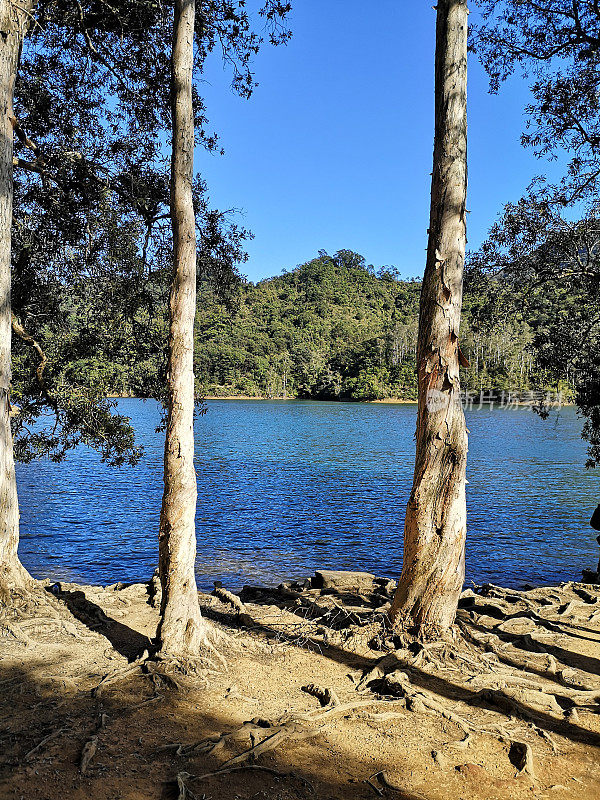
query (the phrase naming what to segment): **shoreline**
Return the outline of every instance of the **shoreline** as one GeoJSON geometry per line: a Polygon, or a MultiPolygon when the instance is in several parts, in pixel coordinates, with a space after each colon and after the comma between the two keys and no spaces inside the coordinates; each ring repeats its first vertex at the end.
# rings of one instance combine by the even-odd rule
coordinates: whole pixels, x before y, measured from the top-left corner
{"type": "Polygon", "coordinates": [[[409,404],[416,405],[418,401],[410,399],[394,398],[395,397],[372,400],[361,401],[363,400],[337,399],[301,398],[293,397],[262,397],[243,395],[211,395],[204,398],[206,400],[245,400],[268,401],[295,402],[317,402],[338,403],[367,404],[409,404]]]}
{"type": "MultiPolygon", "coordinates": [[[[207,395],[201,399],[209,401],[224,400],[295,402],[349,403],[359,405],[379,405],[394,405],[417,405],[418,401],[414,399],[408,399],[396,397],[391,397],[369,400],[333,399],[286,397],[271,397],[243,395],[207,395]]],[[[513,401],[508,405],[503,406],[498,399],[486,400],[479,403],[474,398],[472,407],[464,410],[473,410],[473,407],[489,407],[501,409],[520,407],[533,407],[536,401],[526,400],[513,401]]],[[[152,400],[156,398],[142,397],[129,394],[107,393],[107,399],[123,399],[152,400]]],[[[572,401],[548,403],[549,408],[575,407],[576,403],[572,401]]]]}

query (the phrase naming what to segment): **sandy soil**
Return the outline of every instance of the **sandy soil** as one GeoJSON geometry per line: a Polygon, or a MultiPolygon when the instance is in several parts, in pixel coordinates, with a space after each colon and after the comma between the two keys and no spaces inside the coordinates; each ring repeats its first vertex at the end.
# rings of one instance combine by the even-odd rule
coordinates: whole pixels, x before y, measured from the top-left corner
{"type": "Polygon", "coordinates": [[[381,634],[381,621],[392,586],[385,580],[363,583],[338,590],[289,583],[276,590],[246,589],[239,608],[215,596],[199,595],[204,614],[228,639],[219,646],[228,664],[185,678],[174,675],[178,688],[136,659],[147,649],[158,620],[144,585],[101,587],[56,584],[47,610],[40,608],[34,618],[0,619],[0,799],[57,800],[180,798],[226,800],[390,797],[399,800],[494,800],[498,798],[566,798],[596,800],[600,795],[600,678],[600,587],[580,584],[518,592],[485,586],[462,597],[457,638],[422,650],[381,634]],[[302,689],[312,684],[332,692],[319,697],[302,689]],[[227,764],[231,771],[210,775],[227,764]]]}

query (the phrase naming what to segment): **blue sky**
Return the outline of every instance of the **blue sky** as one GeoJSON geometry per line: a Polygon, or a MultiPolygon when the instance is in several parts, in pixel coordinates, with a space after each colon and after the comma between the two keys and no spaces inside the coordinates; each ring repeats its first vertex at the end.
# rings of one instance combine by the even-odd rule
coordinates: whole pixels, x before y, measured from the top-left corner
{"type": "MultiPolygon", "coordinates": [[[[411,0],[295,0],[290,22],[294,37],[286,47],[266,46],[254,62],[258,87],[250,100],[242,100],[230,90],[230,76],[216,57],[208,64],[205,85],[201,87],[213,129],[217,131],[227,154],[218,156],[196,149],[196,168],[207,180],[213,205],[220,209],[234,207],[242,212],[237,220],[256,235],[248,245],[250,259],[242,270],[254,281],[280,273],[314,257],[320,248],[332,252],[344,248],[355,250],[376,266],[393,265],[406,277],[420,277],[424,267],[433,135],[433,67],[435,24],[433,3],[411,0]]],[[[474,56],[469,57],[469,248],[476,248],[506,201],[516,200],[534,176],[558,167],[539,161],[519,144],[529,90],[521,78],[516,76],[495,96],[488,93],[486,76],[474,56]]]]}

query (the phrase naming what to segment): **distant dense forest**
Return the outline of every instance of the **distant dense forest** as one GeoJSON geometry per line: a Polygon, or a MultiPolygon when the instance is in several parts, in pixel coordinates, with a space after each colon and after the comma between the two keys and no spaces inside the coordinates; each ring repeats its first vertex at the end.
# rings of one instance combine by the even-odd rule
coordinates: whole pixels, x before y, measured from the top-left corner
{"type": "MultiPolygon", "coordinates": [[[[393,397],[416,399],[415,351],[418,317],[420,282],[402,280],[394,268],[373,269],[362,257],[348,250],[330,256],[325,253],[288,273],[253,284],[241,284],[231,311],[208,292],[200,298],[198,313],[197,377],[202,391],[209,396],[221,394],[326,399],[372,400],[393,397]]],[[[471,365],[467,379],[469,387],[530,388],[533,359],[528,347],[533,338],[529,325],[516,317],[484,328],[475,321],[465,325],[462,348],[471,365]]]]}
{"type": "MultiPolygon", "coordinates": [[[[402,280],[395,268],[368,266],[363,257],[347,250],[331,256],[325,253],[287,273],[252,284],[241,284],[230,310],[210,292],[200,295],[197,325],[197,378],[200,390],[207,395],[239,395],[368,401],[393,397],[415,400],[417,387],[415,358],[420,286],[417,280],[402,280]]],[[[544,317],[550,304],[548,298],[541,306],[529,305],[527,315],[521,311],[513,287],[475,272],[466,283],[460,349],[470,365],[463,370],[463,387],[467,390],[569,390],[536,356],[544,336],[544,317]]]]}
{"type": "MultiPolygon", "coordinates": [[[[391,398],[416,399],[415,351],[418,317],[420,281],[401,279],[395,268],[368,266],[362,256],[345,249],[331,256],[322,251],[317,258],[281,275],[254,284],[241,279],[223,288],[200,279],[196,325],[196,378],[198,395],[363,400],[391,398]]],[[[156,397],[165,376],[167,269],[146,280],[143,298],[136,287],[140,276],[93,276],[63,294],[62,308],[45,323],[41,335],[48,357],[48,372],[55,382],[94,384],[99,393],[156,397]]],[[[547,288],[525,298],[517,286],[473,268],[467,273],[460,347],[469,365],[462,370],[464,390],[569,390],[568,375],[558,374],[544,356],[551,321],[568,302],[547,288]]],[[[15,374],[18,379],[20,358],[36,358],[29,348],[17,348],[15,374]]],[[[18,400],[18,381],[14,397],[18,400]]]]}

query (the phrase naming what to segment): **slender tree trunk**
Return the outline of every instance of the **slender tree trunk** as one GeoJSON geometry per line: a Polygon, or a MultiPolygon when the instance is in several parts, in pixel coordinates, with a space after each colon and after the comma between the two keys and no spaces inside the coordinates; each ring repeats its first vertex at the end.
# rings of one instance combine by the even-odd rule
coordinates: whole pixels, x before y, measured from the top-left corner
{"type": "Polygon", "coordinates": [[[194,0],[176,0],[175,5],[172,64],[172,117],[171,214],[173,234],[173,278],[170,300],[169,369],[168,378],[168,416],[164,463],[164,492],[161,512],[159,542],[159,568],[162,591],[161,616],[158,632],[159,651],[162,655],[177,658],[197,657],[206,639],[206,623],[200,614],[194,568],[196,551],[195,520],[197,489],[194,459],[193,417],[194,413],[193,333],[196,304],[196,253],[195,220],[192,193],[194,142],[194,124],[192,102],[193,49],[195,8],[194,0]]]}
{"type": "Polygon", "coordinates": [[[19,514],[12,437],[10,424],[11,344],[11,241],[13,186],[13,94],[21,46],[26,30],[32,4],[26,0],[17,5],[7,0],[0,0],[0,104],[1,120],[0,163],[0,595],[6,599],[14,589],[20,589],[31,583],[31,578],[22,566],[17,555],[19,536],[19,514]]]}
{"type": "Polygon", "coordinates": [[[462,300],[463,267],[466,242],[467,131],[466,112],[467,46],[467,0],[437,0],[435,76],[435,132],[428,253],[421,295],[417,354],[418,376],[418,408],[415,474],[405,522],[403,569],[390,614],[392,622],[398,626],[414,626],[420,636],[442,631],[452,625],[464,579],[464,553],[466,529],[465,477],[467,454],[467,433],[460,399],[458,338],[462,300]]]}

